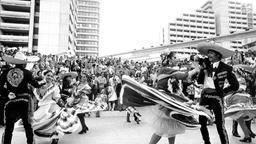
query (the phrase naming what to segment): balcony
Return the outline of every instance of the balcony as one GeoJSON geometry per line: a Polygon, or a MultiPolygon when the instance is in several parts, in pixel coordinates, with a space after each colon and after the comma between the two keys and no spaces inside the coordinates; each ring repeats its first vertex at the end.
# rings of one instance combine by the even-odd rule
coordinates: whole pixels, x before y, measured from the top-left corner
{"type": "Polygon", "coordinates": [[[20,12],[8,11],[0,10],[0,17],[2,17],[2,19],[6,22],[22,23],[29,23],[30,15],[30,13],[26,12],[20,12]]]}
{"type": "Polygon", "coordinates": [[[29,12],[30,10],[30,1],[13,0],[12,0],[1,0],[0,3],[4,9],[14,11],[22,11],[29,12]]]}
{"type": "Polygon", "coordinates": [[[27,46],[28,44],[28,40],[29,40],[28,36],[24,36],[8,35],[0,35],[0,42],[4,45],[12,47],[13,46],[27,46]]]}
{"type": "Polygon", "coordinates": [[[19,32],[23,33],[22,32],[28,33],[29,31],[29,25],[27,24],[21,24],[7,23],[0,23],[0,30],[10,32],[16,32],[21,33],[19,32]]]}

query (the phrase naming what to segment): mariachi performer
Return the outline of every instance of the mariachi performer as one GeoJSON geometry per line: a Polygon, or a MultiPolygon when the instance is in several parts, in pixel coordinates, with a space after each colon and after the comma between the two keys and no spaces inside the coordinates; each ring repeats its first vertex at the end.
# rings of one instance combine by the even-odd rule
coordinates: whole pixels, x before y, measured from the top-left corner
{"type": "Polygon", "coordinates": [[[33,130],[31,125],[31,121],[33,114],[32,101],[30,92],[28,88],[28,84],[31,84],[33,87],[38,88],[45,84],[39,84],[33,77],[31,72],[25,69],[26,65],[29,61],[28,62],[29,57],[27,57],[21,52],[17,52],[14,57],[10,56],[3,56],[3,60],[4,60],[8,63],[17,65],[13,68],[11,68],[5,71],[2,74],[0,78],[0,95],[4,95],[3,91],[4,92],[8,91],[8,96],[9,100],[5,105],[4,113],[5,119],[5,124],[6,124],[2,139],[3,144],[11,144],[12,136],[13,131],[15,122],[20,118],[22,119],[26,134],[27,140],[27,144],[33,144],[34,142],[33,130]]]}
{"type": "Polygon", "coordinates": [[[186,127],[193,128],[199,126],[198,121],[194,117],[194,115],[202,115],[209,116],[204,112],[198,111],[189,106],[191,101],[181,95],[175,95],[170,92],[178,92],[176,80],[174,85],[170,79],[170,78],[179,79],[184,79],[189,78],[199,70],[197,69],[187,72],[183,72],[177,71],[167,66],[171,63],[172,58],[171,56],[163,60],[163,67],[159,70],[157,86],[158,89],[155,89],[142,84],[141,84],[128,76],[124,75],[122,78],[123,84],[120,95],[120,99],[121,103],[126,105],[138,107],[147,107],[145,114],[143,110],[139,110],[143,116],[147,117],[145,120],[151,124],[155,131],[150,140],[150,144],[155,144],[163,137],[167,137],[170,144],[174,144],[176,134],[184,133],[186,127]]]}
{"type": "MultiPolygon", "coordinates": [[[[227,133],[225,127],[224,112],[223,99],[225,95],[231,92],[238,90],[239,86],[238,80],[232,71],[232,67],[228,65],[221,61],[223,58],[227,58],[233,55],[235,53],[230,50],[213,43],[209,42],[204,42],[199,44],[197,48],[200,54],[208,56],[208,58],[203,59],[201,64],[201,68],[200,72],[198,76],[198,84],[203,84],[203,89],[201,95],[200,105],[207,106],[209,110],[213,110],[215,117],[215,121],[218,133],[220,138],[221,144],[228,144],[229,142],[227,133]],[[227,80],[230,85],[224,88],[224,85],[226,80],[227,80]]],[[[210,144],[210,139],[207,127],[207,118],[203,116],[199,116],[199,121],[201,125],[201,133],[205,144],[210,144]]]]}

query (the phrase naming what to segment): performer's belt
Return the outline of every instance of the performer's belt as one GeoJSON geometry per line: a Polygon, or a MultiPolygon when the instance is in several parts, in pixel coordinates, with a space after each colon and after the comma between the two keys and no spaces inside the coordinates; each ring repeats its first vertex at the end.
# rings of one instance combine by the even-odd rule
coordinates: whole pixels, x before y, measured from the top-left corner
{"type": "Polygon", "coordinates": [[[14,93],[16,97],[13,99],[10,100],[20,99],[24,99],[29,100],[30,96],[30,94],[28,93],[24,93],[16,94],[14,93]]]}
{"type": "Polygon", "coordinates": [[[210,88],[206,88],[202,90],[202,94],[208,94],[213,95],[217,95],[217,91],[214,89],[210,88]]]}

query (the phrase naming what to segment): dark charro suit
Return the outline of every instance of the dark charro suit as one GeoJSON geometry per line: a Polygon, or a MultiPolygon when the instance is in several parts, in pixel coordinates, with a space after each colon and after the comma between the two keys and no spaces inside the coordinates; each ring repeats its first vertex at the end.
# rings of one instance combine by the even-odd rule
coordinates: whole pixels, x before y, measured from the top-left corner
{"type": "MultiPolygon", "coordinates": [[[[232,67],[222,62],[220,62],[217,69],[216,69],[215,73],[212,78],[214,83],[215,89],[205,89],[202,91],[201,102],[200,100],[200,105],[204,105],[209,106],[208,108],[214,112],[215,117],[215,121],[218,133],[220,137],[221,141],[222,144],[228,144],[228,136],[227,136],[224,122],[223,101],[224,94],[234,91],[238,90],[239,86],[238,80],[232,71],[232,67]],[[230,85],[224,88],[224,83],[225,85],[226,79],[229,84],[230,85]]],[[[201,133],[203,138],[205,142],[205,144],[210,144],[209,135],[207,127],[207,118],[200,115],[199,120],[199,121],[201,125],[201,133]]],[[[198,81],[199,84],[204,84],[204,81],[205,75],[203,70],[201,70],[199,74],[198,81]]]]}
{"type": "Polygon", "coordinates": [[[12,136],[13,131],[15,122],[19,119],[21,118],[24,126],[27,139],[27,144],[33,144],[33,130],[31,126],[31,116],[32,108],[31,110],[30,92],[28,86],[28,84],[30,84],[36,88],[38,88],[41,86],[33,77],[31,72],[19,66],[20,67],[11,68],[3,72],[0,77],[0,95],[4,95],[7,98],[9,93],[14,93],[16,97],[13,99],[8,100],[8,101],[5,105],[4,111],[6,124],[5,130],[2,137],[2,143],[5,144],[11,144],[12,136]]]}

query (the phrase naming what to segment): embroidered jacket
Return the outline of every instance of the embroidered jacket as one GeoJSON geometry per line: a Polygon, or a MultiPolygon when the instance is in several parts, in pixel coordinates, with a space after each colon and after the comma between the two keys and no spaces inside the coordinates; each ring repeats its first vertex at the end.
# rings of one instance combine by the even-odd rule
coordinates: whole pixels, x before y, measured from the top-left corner
{"type": "Polygon", "coordinates": [[[36,88],[39,88],[41,85],[36,81],[32,75],[32,72],[29,71],[23,68],[21,68],[15,67],[17,68],[12,68],[8,70],[4,71],[0,77],[0,94],[1,96],[2,92],[8,90],[8,94],[10,92],[12,92],[16,94],[30,93],[28,86],[28,84],[30,84],[36,88]],[[5,86],[6,84],[6,88],[5,86]]]}
{"type": "MultiPolygon", "coordinates": [[[[239,85],[238,81],[236,77],[232,71],[232,67],[220,61],[218,68],[216,70],[214,76],[213,74],[213,79],[215,88],[218,95],[218,96],[222,97],[225,95],[223,94],[229,93],[229,92],[238,90],[239,86],[239,85]],[[224,85],[226,80],[227,80],[229,84],[230,85],[224,88],[224,85]]],[[[203,71],[204,70],[201,70],[198,77],[198,84],[204,84],[204,81],[205,75],[203,71]]]]}

